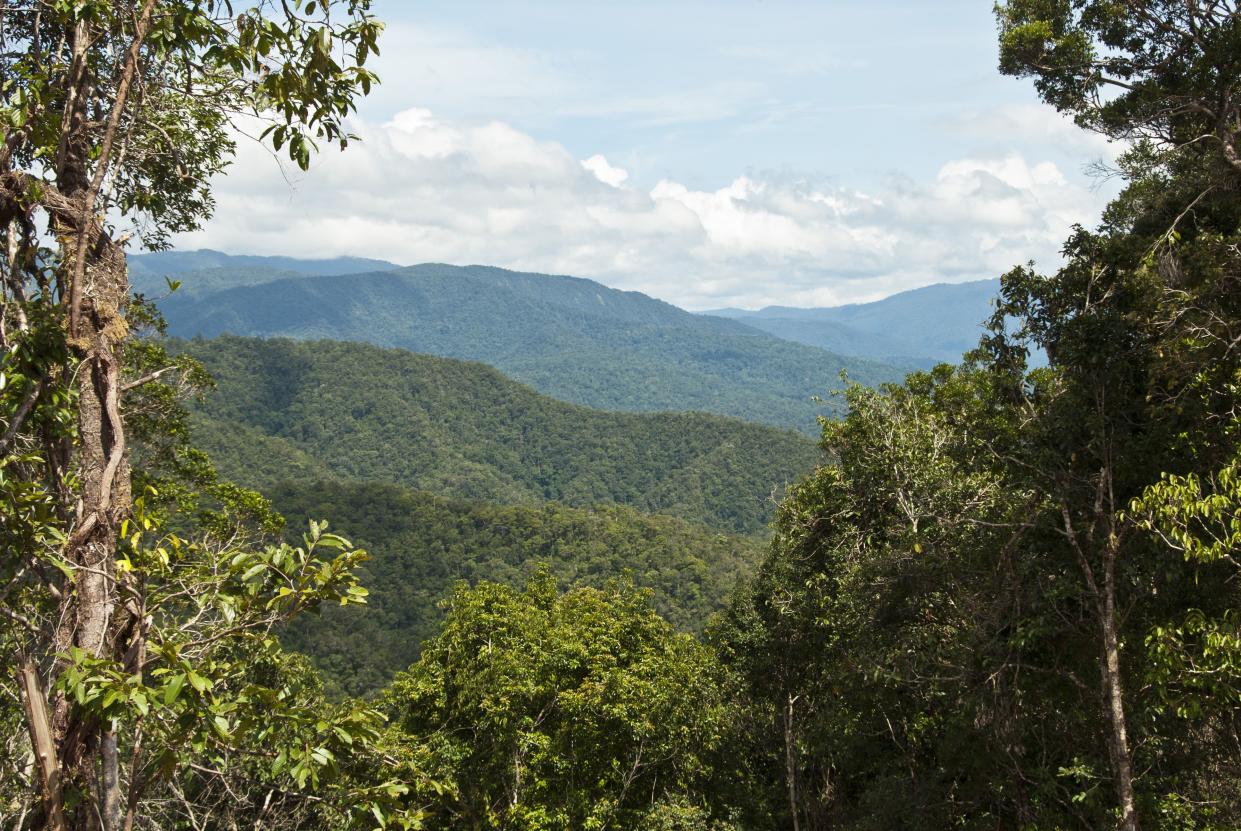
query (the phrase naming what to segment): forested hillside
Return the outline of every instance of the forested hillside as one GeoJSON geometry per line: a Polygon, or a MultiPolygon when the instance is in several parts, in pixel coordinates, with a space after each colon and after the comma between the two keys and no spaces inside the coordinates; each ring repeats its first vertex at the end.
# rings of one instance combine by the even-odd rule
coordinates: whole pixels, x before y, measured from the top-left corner
{"type": "Polygon", "coordinates": [[[585,279],[521,273],[477,266],[461,267],[429,264],[390,272],[323,277],[301,276],[264,281],[275,276],[248,269],[187,275],[181,289],[160,303],[171,333],[183,337],[233,335],[357,341],[418,352],[485,362],[553,397],[597,408],[634,411],[700,410],[814,433],[816,414],[832,411],[842,369],[861,384],[900,379],[903,370],[867,359],[848,358],[778,338],[733,321],[695,315],[638,293],[617,291],[585,279]],[[217,290],[193,289],[196,280],[217,290]]]}
{"type": "Polygon", "coordinates": [[[225,473],[250,486],[266,487],[295,473],[309,477],[392,483],[458,498],[514,504],[552,500],[578,506],[620,504],[697,521],[725,530],[751,532],[763,529],[786,485],[809,470],[820,460],[814,442],[797,433],[705,414],[683,413],[632,414],[599,411],[551,399],[482,365],[351,343],[225,338],[209,341],[185,341],[179,347],[201,361],[219,385],[198,408],[196,437],[225,473]]]}
{"type": "Polygon", "coordinates": [[[760,562],[765,540],[730,535],[670,517],[648,515],[623,507],[580,509],[552,503],[533,506],[504,506],[450,499],[388,485],[299,480],[274,485],[264,491],[296,530],[313,518],[334,517],[332,529],[364,547],[371,557],[358,574],[371,593],[367,607],[327,607],[321,617],[301,618],[283,637],[288,646],[313,656],[334,689],[356,695],[374,692],[417,659],[422,642],[436,633],[443,619],[442,603],[456,581],[492,581],[519,588],[543,565],[566,586],[603,586],[609,579],[629,573],[637,585],[651,590],[654,608],[681,631],[701,632],[711,614],[724,608],[737,581],[760,562]]]}

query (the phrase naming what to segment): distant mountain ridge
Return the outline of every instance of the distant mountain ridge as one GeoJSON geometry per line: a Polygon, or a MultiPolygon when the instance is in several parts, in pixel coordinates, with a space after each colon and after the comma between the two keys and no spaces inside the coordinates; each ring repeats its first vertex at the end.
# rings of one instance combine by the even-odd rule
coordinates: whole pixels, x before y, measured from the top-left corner
{"type": "Polygon", "coordinates": [[[379,271],[400,268],[396,264],[377,259],[353,257],[341,257],[322,259],[305,259],[286,256],[235,255],[209,249],[199,249],[192,251],[166,251],[131,254],[127,259],[132,284],[137,288],[139,281],[154,279],[161,281],[165,274],[177,278],[194,272],[222,269],[247,269],[281,271],[293,274],[318,275],[333,275],[379,271]]]}
{"type": "Polygon", "coordinates": [[[394,270],[326,276],[310,273],[290,275],[271,270],[272,266],[201,270],[184,275],[182,288],[159,302],[173,336],[212,337],[226,333],[245,336],[349,340],[486,363],[550,396],[600,409],[640,411],[695,410],[742,418],[815,433],[817,415],[831,413],[831,407],[812,400],[840,387],[839,374],[845,369],[854,381],[870,384],[901,379],[907,369],[863,358],[849,358],[780,338],[737,321],[697,315],[639,293],[615,290],[583,278],[515,272],[491,267],[427,264],[394,270]]]}
{"type": "Polygon", "coordinates": [[[726,309],[696,315],[640,293],[614,289],[584,278],[431,263],[402,268],[386,261],[357,258],[326,260],[233,256],[214,251],[166,252],[134,256],[134,289],[158,300],[174,335],[186,337],[221,335],[349,340],[486,363],[556,398],[601,409],[639,411],[700,410],[816,433],[816,416],[832,414],[841,370],[863,385],[900,380],[907,371],[958,360],[977,344],[999,288],[998,280],[926,286],[871,303],[812,309],[770,307],[756,311],[726,309]],[[180,281],[178,291],[170,293],[166,277],[180,281]]]}
{"type": "Polygon", "coordinates": [[[736,320],[782,338],[846,355],[857,355],[925,367],[941,362],[958,362],[964,352],[976,347],[983,332],[983,323],[993,312],[993,299],[999,294],[1000,280],[991,279],[955,284],[939,283],[899,293],[875,302],[818,308],[767,307],[756,311],[733,309],[712,310],[702,314],[736,320]]]}

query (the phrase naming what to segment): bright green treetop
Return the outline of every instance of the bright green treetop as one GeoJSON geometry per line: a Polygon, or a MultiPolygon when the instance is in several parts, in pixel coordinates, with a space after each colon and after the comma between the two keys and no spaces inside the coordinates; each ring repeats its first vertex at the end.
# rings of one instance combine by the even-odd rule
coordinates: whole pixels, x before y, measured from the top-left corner
{"type": "Polygon", "coordinates": [[[462,585],[452,597],[442,632],[425,645],[420,661],[395,681],[384,699],[386,708],[409,742],[425,745],[434,761],[434,777],[452,785],[432,811],[438,827],[556,831],[712,827],[703,792],[713,749],[718,746],[726,711],[709,652],[687,635],[677,634],[650,609],[648,595],[624,584],[559,593],[554,580],[544,573],[530,581],[523,592],[487,582],[471,589],[462,585]]]}

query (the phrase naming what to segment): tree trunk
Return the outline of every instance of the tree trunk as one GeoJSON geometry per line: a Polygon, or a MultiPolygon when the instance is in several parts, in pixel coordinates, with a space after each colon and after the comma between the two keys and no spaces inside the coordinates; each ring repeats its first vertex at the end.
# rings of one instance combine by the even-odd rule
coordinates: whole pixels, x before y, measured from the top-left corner
{"type": "MultiPolygon", "coordinates": [[[[130,514],[132,502],[129,458],[121,412],[121,350],[129,332],[123,314],[130,292],[123,246],[110,239],[98,213],[98,200],[111,162],[112,150],[138,68],[142,45],[150,26],[156,0],[144,0],[108,112],[105,131],[96,147],[85,127],[94,83],[86,56],[92,34],[85,15],[70,32],[71,66],[66,85],[66,104],[54,176],[62,205],[50,212],[63,254],[61,296],[66,302],[66,334],[78,364],[72,369],[78,396],[78,434],[72,465],[78,479],[72,529],[64,554],[73,569],[72,585],[65,586],[54,647],[64,657],[73,646],[94,657],[125,661],[131,637],[141,639],[141,627],[119,600],[115,554],[120,525],[130,514]]],[[[121,786],[116,723],[107,728],[76,711],[68,697],[60,693],[54,702],[52,726],[62,771],[89,800],[71,818],[73,829],[115,831],[120,827],[121,786]]],[[[63,670],[67,660],[61,657],[55,670],[63,670]]]]}
{"type": "MultiPolygon", "coordinates": [[[[66,592],[55,645],[62,656],[73,646],[95,657],[121,660],[127,645],[118,641],[129,628],[126,611],[119,607],[115,557],[120,524],[129,514],[132,505],[128,453],[120,411],[120,347],[128,330],[121,314],[128,296],[128,283],[122,249],[100,234],[87,248],[91,261],[85,264],[78,333],[70,343],[80,358],[76,379],[78,399],[78,443],[73,465],[80,480],[73,529],[65,555],[74,568],[73,586],[66,592]]],[[[119,803],[119,778],[114,734],[107,754],[99,743],[106,738],[98,722],[81,717],[63,693],[55,699],[53,724],[63,769],[79,789],[92,794],[96,809],[77,810],[72,826],[77,829],[116,828],[107,822],[116,812],[103,809],[119,803]]],[[[95,234],[97,225],[93,221],[78,233],[95,234]]]]}
{"type": "Polygon", "coordinates": [[[103,733],[101,743],[101,768],[100,783],[102,824],[107,831],[118,831],[121,827],[121,785],[119,775],[119,764],[116,726],[114,722],[103,733]]]}
{"type": "Polygon", "coordinates": [[[795,740],[794,723],[795,704],[798,696],[788,695],[784,716],[785,759],[787,788],[793,831],[800,831],[800,825],[797,790],[797,774],[795,740]]]}
{"type": "MultiPolygon", "coordinates": [[[[1088,588],[1094,600],[1100,628],[1100,677],[1104,708],[1106,740],[1120,815],[1119,831],[1139,831],[1140,825],[1136,805],[1132,756],[1127,734],[1120,660],[1120,642],[1116,610],[1117,602],[1116,569],[1120,554],[1120,542],[1114,522],[1113,499],[1104,497],[1111,494],[1111,472],[1106,467],[1099,475],[1099,494],[1095,504],[1096,526],[1102,525],[1108,532],[1101,549],[1103,580],[1100,586],[1086,552],[1074,529],[1071,512],[1067,504],[1061,507],[1065,534],[1076,555],[1088,588]]],[[[1095,533],[1092,527],[1085,538],[1092,542],[1095,533]]]]}
{"type": "Polygon", "coordinates": [[[1115,787],[1121,814],[1119,829],[1123,831],[1138,831],[1139,825],[1134,787],[1133,763],[1127,732],[1120,664],[1120,645],[1116,614],[1116,594],[1115,575],[1116,563],[1119,552],[1115,535],[1111,535],[1105,547],[1103,568],[1104,579],[1099,606],[1102,642],[1101,680],[1108,725],[1108,747],[1113,769],[1115,787]]]}
{"type": "Polygon", "coordinates": [[[25,714],[33,751],[36,759],[45,818],[45,826],[53,831],[66,831],[67,826],[62,807],[63,800],[60,768],[46,707],[46,701],[38,671],[32,662],[26,659],[18,674],[18,682],[22,689],[25,714]]]}

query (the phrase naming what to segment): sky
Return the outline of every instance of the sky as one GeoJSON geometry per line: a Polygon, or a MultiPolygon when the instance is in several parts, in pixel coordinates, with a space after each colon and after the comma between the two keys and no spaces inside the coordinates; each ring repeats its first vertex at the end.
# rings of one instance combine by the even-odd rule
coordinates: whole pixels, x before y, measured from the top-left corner
{"type": "Polygon", "coordinates": [[[368,256],[405,264],[422,262],[475,263],[593,278],[615,288],[640,291],[693,310],[773,305],[820,306],[869,301],[920,285],[991,278],[1031,259],[1047,270],[1059,263],[1059,247],[1074,223],[1094,224],[1116,185],[1092,172],[1118,150],[1039,103],[1030,82],[998,74],[992,0],[716,0],[708,3],[683,0],[508,0],[375,0],[376,13],[388,24],[375,67],[383,82],[360,106],[352,127],[363,139],[343,153],[326,149],[305,174],[244,139],[232,170],[214,184],[219,208],[205,229],[176,238],[176,247],[312,257],[368,256]]]}

